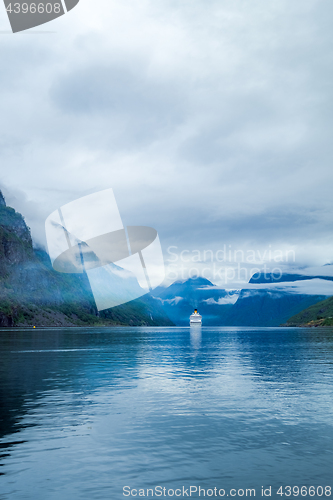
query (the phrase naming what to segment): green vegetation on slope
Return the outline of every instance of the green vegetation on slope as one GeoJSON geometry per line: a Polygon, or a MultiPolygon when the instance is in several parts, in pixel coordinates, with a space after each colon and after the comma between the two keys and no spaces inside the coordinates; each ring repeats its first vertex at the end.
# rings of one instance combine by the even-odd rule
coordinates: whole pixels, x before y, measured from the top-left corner
{"type": "Polygon", "coordinates": [[[98,313],[87,276],[83,274],[71,274],[59,273],[53,270],[49,257],[44,250],[37,250],[33,248],[30,232],[21,214],[17,213],[14,209],[7,207],[0,191],[0,326],[73,326],[96,325],[124,325],[141,326],[148,325],[153,326],[173,324],[165,314],[157,300],[146,296],[126,304],[103,311],[98,313]]]}
{"type": "Polygon", "coordinates": [[[286,326],[333,326],[333,297],[329,298],[311,306],[297,314],[293,316],[287,321],[286,326]]]}

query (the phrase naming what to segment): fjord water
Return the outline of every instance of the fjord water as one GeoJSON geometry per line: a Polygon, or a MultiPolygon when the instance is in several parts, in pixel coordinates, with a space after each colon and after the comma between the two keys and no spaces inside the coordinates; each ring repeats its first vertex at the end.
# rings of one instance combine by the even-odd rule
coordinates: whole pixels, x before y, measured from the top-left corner
{"type": "MultiPolygon", "coordinates": [[[[0,330],[0,395],[1,399],[0,470],[0,498],[45,500],[100,499],[117,500],[123,498],[123,486],[145,491],[159,485],[168,489],[196,487],[224,489],[230,497],[230,489],[256,488],[256,497],[261,497],[261,487],[272,487],[272,498],[286,498],[275,494],[279,486],[333,486],[333,329],[251,328],[195,328],[113,328],[0,330]]],[[[192,493],[192,498],[198,498],[198,493],[192,493]]]]}

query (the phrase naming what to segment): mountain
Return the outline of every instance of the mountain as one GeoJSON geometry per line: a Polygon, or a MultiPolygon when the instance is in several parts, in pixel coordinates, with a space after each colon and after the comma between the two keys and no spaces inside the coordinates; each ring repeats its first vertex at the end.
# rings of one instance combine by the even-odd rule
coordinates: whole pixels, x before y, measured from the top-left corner
{"type": "Polygon", "coordinates": [[[230,311],[238,297],[238,291],[232,291],[222,290],[205,278],[198,277],[189,279],[184,282],[176,282],[166,288],[158,287],[150,293],[160,301],[167,316],[177,325],[189,325],[189,317],[193,312],[194,308],[198,309],[199,313],[203,315],[205,326],[226,324],[227,318],[230,311]]]}
{"type": "Polygon", "coordinates": [[[180,326],[189,324],[189,317],[195,307],[203,317],[203,325],[228,326],[278,326],[287,322],[290,317],[311,306],[327,298],[327,292],[318,293],[314,284],[318,284],[318,279],[332,281],[332,276],[326,276],[324,268],[322,272],[314,275],[286,274],[278,277],[266,273],[254,275],[249,282],[249,288],[245,288],[240,291],[234,290],[223,290],[204,278],[192,278],[184,282],[177,282],[165,288],[160,287],[152,292],[160,301],[166,314],[175,324],[180,326]],[[254,287],[253,283],[259,283],[259,288],[254,287]],[[270,286],[276,283],[281,283],[281,286],[270,286]],[[300,289],[295,289],[297,284],[300,289]],[[293,282],[296,286],[290,286],[293,282]]]}
{"type": "Polygon", "coordinates": [[[149,325],[153,326],[173,324],[165,314],[159,301],[148,295],[134,301],[98,313],[86,274],[71,274],[59,273],[53,270],[48,254],[42,249],[34,249],[30,232],[22,215],[18,213],[12,208],[6,206],[5,200],[0,190],[0,326],[73,326],[96,325],[149,325]]]}
{"type": "Polygon", "coordinates": [[[331,293],[330,283],[333,279],[333,266],[278,275],[259,273],[252,276],[247,289],[237,290],[223,290],[204,278],[192,278],[182,282],[176,282],[166,288],[159,287],[139,299],[98,313],[86,274],[67,274],[54,272],[48,254],[42,249],[33,248],[31,235],[22,215],[6,205],[3,195],[0,190],[0,326],[72,326],[95,325],[148,325],[153,326],[166,325],[188,325],[190,315],[195,307],[203,317],[203,324],[207,326],[276,326],[287,323],[303,324],[303,317],[298,314],[310,309],[310,321],[329,322],[329,317],[321,318],[319,310],[310,307],[326,300],[331,293]],[[326,283],[328,287],[317,286],[326,283]]]}
{"type": "Polygon", "coordinates": [[[270,273],[256,273],[250,279],[249,284],[266,285],[267,283],[267,287],[243,289],[240,294],[237,302],[230,313],[228,319],[228,324],[236,326],[278,326],[287,322],[290,317],[296,315],[301,311],[327,298],[327,292],[323,293],[317,293],[315,285],[320,280],[333,281],[333,277],[331,268],[323,267],[310,273],[304,272],[304,274],[296,273],[285,273],[278,276],[270,273]],[[281,283],[281,287],[276,286],[270,287],[269,285],[281,283]],[[294,290],[297,285],[298,291],[294,290]]]}
{"type": "Polygon", "coordinates": [[[333,326],[333,297],[329,297],[329,298],[309,307],[308,308],[289,318],[285,325],[286,326],[333,326]]]}
{"type": "Polygon", "coordinates": [[[327,269],[330,269],[332,266],[328,264],[321,268],[315,273],[311,274],[307,274],[307,271],[303,274],[295,273],[283,273],[277,276],[273,273],[255,273],[251,278],[249,282],[250,283],[262,284],[267,283],[280,283],[302,281],[307,280],[318,279],[322,279],[326,280],[333,281],[333,275],[328,275],[327,269]]]}
{"type": "Polygon", "coordinates": [[[308,307],[326,298],[326,295],[312,295],[293,293],[286,291],[264,290],[242,290],[240,294],[237,302],[232,309],[227,319],[227,324],[233,326],[278,326],[286,322],[291,316],[308,307]]]}

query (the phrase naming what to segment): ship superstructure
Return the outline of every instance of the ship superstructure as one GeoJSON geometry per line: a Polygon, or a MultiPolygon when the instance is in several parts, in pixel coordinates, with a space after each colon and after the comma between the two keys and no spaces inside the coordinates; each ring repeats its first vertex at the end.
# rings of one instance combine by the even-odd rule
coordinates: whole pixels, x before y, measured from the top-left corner
{"type": "Polygon", "coordinates": [[[201,324],[202,322],[202,316],[198,313],[197,309],[195,309],[193,314],[190,317],[190,324],[201,324]]]}

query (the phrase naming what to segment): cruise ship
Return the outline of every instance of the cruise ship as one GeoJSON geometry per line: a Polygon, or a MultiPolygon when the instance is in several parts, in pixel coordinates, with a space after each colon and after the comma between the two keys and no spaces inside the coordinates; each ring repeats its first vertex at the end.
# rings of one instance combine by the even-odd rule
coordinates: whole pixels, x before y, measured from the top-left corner
{"type": "Polygon", "coordinates": [[[201,324],[202,322],[202,316],[198,313],[197,309],[195,309],[193,314],[190,317],[190,324],[201,324]]]}

